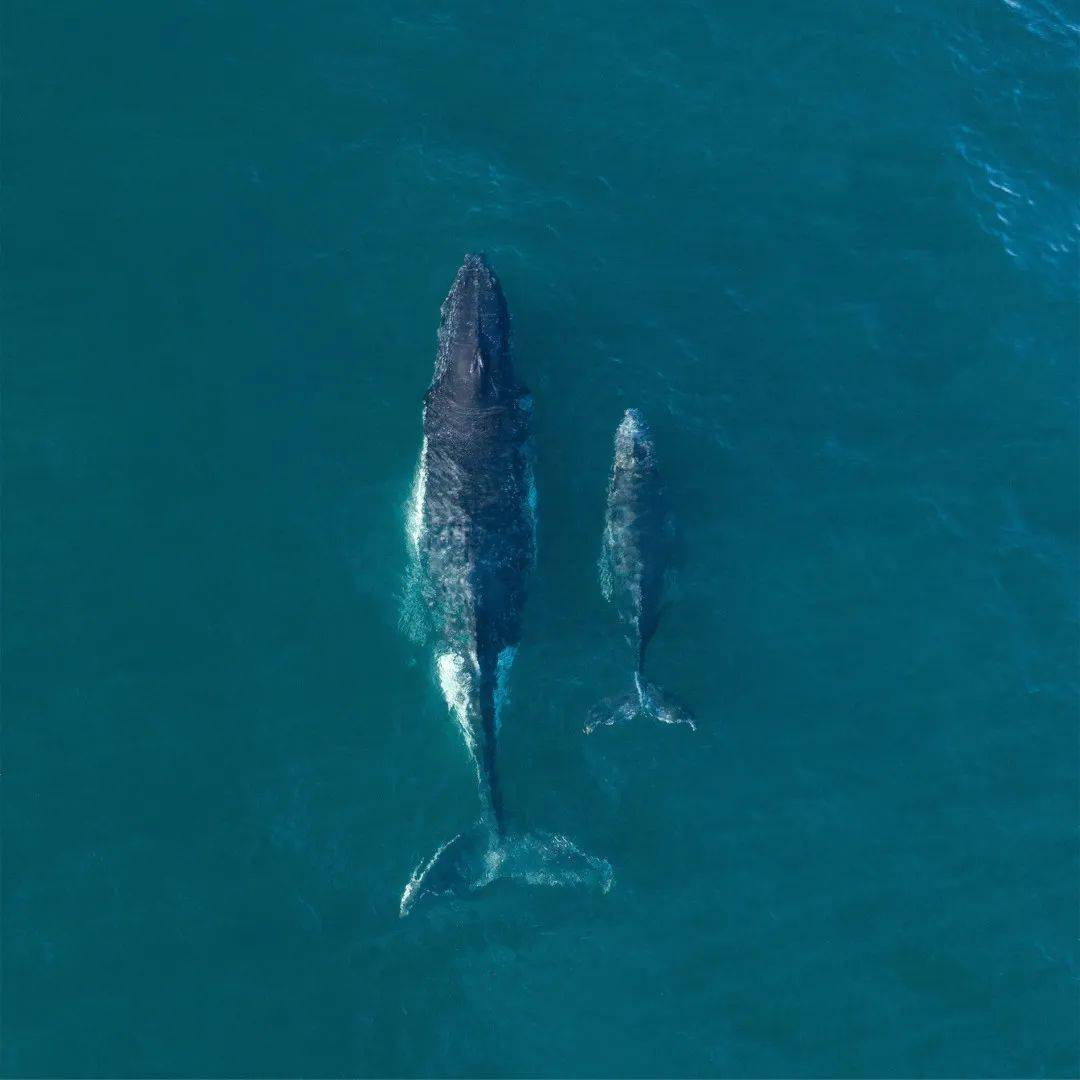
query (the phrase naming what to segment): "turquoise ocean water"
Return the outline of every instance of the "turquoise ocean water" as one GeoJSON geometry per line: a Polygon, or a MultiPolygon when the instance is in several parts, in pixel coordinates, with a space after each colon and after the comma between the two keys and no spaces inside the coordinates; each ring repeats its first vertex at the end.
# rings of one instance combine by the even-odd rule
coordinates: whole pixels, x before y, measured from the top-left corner
{"type": "Polygon", "coordinates": [[[6,1076],[1076,1076],[1078,1066],[1078,883],[1077,8],[1060,0],[612,3],[217,0],[96,4],[11,0],[3,24],[3,1071],[6,1076]],[[415,468],[440,302],[468,250],[486,250],[512,306],[520,371],[534,392],[541,547],[500,747],[508,811],[609,858],[618,880],[608,896],[506,884],[398,919],[400,891],[415,865],[476,815],[474,778],[423,651],[400,632],[404,505],[415,468]],[[698,732],[640,724],[582,736],[586,709],[628,686],[628,658],[595,576],[614,427],[628,405],[650,418],[680,528],[680,585],[649,656],[653,675],[695,709],[698,732]]]}

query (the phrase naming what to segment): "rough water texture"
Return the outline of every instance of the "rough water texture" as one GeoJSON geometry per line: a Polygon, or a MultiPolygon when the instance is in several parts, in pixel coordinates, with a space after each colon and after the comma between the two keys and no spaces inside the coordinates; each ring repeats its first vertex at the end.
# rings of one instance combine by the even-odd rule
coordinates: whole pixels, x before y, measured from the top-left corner
{"type": "Polygon", "coordinates": [[[1077,765],[1077,6],[1052,0],[615,4],[255,0],[87,5],[19,0],[5,8],[3,61],[3,663],[2,1072],[12,1076],[1073,1076],[1078,1066],[1077,765]],[[399,920],[398,899],[412,869],[474,817],[475,776],[422,649],[398,632],[404,524],[441,299],[465,251],[486,250],[512,302],[517,359],[534,395],[539,552],[499,740],[507,810],[609,858],[619,883],[606,895],[502,883],[399,920]],[[595,581],[614,426],[632,405],[650,420],[679,532],[680,590],[649,650],[650,675],[696,707],[699,730],[630,723],[583,737],[581,719],[597,698],[626,691],[625,648],[595,581]]]}

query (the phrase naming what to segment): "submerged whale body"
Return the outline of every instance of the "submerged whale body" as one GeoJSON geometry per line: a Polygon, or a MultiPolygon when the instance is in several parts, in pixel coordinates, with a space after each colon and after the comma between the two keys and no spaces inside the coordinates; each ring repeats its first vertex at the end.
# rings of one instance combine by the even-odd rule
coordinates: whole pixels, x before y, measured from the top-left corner
{"type": "Polygon", "coordinates": [[[633,693],[602,702],[591,711],[584,729],[587,733],[602,725],[613,725],[642,715],[665,723],[695,725],[688,711],[670,699],[659,687],[644,680],[646,649],[657,628],[663,603],[671,530],[654,446],[646,423],[638,409],[628,409],[616,431],[614,459],[609,486],[601,556],[599,564],[601,588],[606,599],[614,604],[636,658],[633,693]]]}
{"type": "Polygon", "coordinates": [[[507,828],[497,766],[498,734],[509,674],[521,634],[521,617],[535,554],[535,493],[532,471],[530,394],[518,379],[512,362],[509,313],[500,284],[482,256],[468,255],[442,307],[433,384],[425,397],[422,450],[409,526],[417,582],[435,636],[438,682],[476,768],[481,806],[480,822],[447,842],[413,873],[400,902],[403,916],[426,894],[463,894],[501,878],[551,884],[595,884],[607,891],[613,877],[607,862],[584,853],[563,837],[540,832],[517,833],[507,828]]]}

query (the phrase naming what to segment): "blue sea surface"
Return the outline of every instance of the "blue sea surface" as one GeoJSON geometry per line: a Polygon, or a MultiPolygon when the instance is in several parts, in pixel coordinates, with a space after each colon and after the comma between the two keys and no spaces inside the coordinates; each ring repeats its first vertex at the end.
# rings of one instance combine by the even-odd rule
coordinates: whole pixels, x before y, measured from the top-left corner
{"type": "Polygon", "coordinates": [[[1080,14],[1071,0],[848,0],[757,4],[455,0],[10,1],[2,14],[3,830],[1,1072],[10,1077],[1075,1077],[1080,1071],[1078,250],[1080,243],[1080,14]],[[423,649],[401,631],[405,527],[441,301],[465,252],[479,249],[499,272],[513,316],[518,369],[534,395],[541,546],[499,747],[506,807],[517,822],[565,834],[615,867],[610,893],[502,884],[398,918],[409,873],[478,813],[474,773],[423,649]],[[630,659],[596,571],[615,424],[632,405],[650,420],[679,528],[679,583],[649,653],[650,674],[694,709],[698,731],[641,722],[583,735],[588,707],[630,688],[630,659]]]}

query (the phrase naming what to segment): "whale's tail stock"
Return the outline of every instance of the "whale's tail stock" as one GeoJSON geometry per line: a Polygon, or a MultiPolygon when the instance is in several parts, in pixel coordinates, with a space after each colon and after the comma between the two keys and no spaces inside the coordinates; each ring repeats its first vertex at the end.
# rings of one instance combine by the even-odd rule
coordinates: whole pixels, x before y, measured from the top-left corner
{"type": "Polygon", "coordinates": [[[538,831],[521,833],[501,832],[483,820],[441,846],[429,861],[417,867],[406,886],[401,899],[400,914],[404,918],[424,896],[462,896],[502,879],[541,885],[590,887],[606,893],[614,883],[613,869],[606,860],[583,852],[564,836],[538,831]]]}
{"type": "Polygon", "coordinates": [[[689,710],[675,701],[658,686],[645,681],[639,672],[635,672],[634,678],[635,688],[633,693],[601,701],[590,710],[583,730],[588,734],[602,726],[611,726],[632,720],[639,715],[667,724],[687,724],[691,730],[696,730],[695,720],[689,710]]]}

